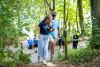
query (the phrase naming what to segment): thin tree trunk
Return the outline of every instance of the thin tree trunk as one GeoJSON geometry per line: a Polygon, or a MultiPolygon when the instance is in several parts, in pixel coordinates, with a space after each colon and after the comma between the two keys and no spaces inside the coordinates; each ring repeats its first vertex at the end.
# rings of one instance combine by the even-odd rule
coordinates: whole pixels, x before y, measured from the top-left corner
{"type": "Polygon", "coordinates": [[[47,0],[45,0],[46,3],[50,10],[50,11],[54,11],[53,10],[51,7],[50,2],[49,4],[47,0]]]}
{"type": "Polygon", "coordinates": [[[45,0],[44,0],[45,8],[45,15],[46,17],[48,13],[47,12],[47,5],[45,0]]]}
{"type": "Polygon", "coordinates": [[[77,16],[78,18],[77,9],[79,7],[76,7],[76,22],[77,28],[77,32],[79,32],[79,28],[77,27],[79,27],[78,23],[78,19],[77,16]]]}
{"type": "Polygon", "coordinates": [[[79,13],[79,20],[81,31],[81,35],[83,35],[85,33],[84,28],[84,24],[83,11],[82,4],[82,0],[77,0],[78,9],[79,13]]]}
{"type": "Polygon", "coordinates": [[[53,0],[53,11],[55,11],[55,0],[53,0]]]}
{"type": "Polygon", "coordinates": [[[70,25],[71,27],[70,22],[68,22],[68,17],[69,11],[69,4],[66,6],[68,6],[67,9],[67,13],[66,22],[67,22],[69,23],[67,23],[69,28],[68,27],[69,34],[70,32],[70,25]]]}
{"type": "Polygon", "coordinates": [[[91,15],[92,21],[92,38],[90,43],[92,48],[97,48],[95,49],[100,48],[100,0],[90,0],[91,4],[91,13],[92,17],[91,15]]]}
{"type": "Polygon", "coordinates": [[[67,61],[67,36],[66,27],[67,29],[66,22],[66,0],[64,0],[64,25],[65,23],[64,30],[64,40],[65,52],[65,58],[67,61]]]}
{"type": "Polygon", "coordinates": [[[69,21],[68,24],[68,30],[70,34],[70,29],[71,25],[69,21]]]}

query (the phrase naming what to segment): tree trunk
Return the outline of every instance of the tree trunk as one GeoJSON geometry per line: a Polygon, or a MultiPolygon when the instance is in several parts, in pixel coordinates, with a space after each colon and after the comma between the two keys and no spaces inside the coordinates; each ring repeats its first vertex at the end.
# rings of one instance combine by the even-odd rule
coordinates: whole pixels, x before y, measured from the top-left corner
{"type": "Polygon", "coordinates": [[[92,48],[97,48],[95,49],[100,48],[100,0],[90,0],[91,4],[91,11],[92,25],[92,38],[90,43],[92,48]]]}
{"type": "Polygon", "coordinates": [[[45,15],[46,17],[48,13],[47,12],[47,6],[46,1],[44,1],[45,7],[45,15]]]}
{"type": "Polygon", "coordinates": [[[79,13],[79,20],[81,31],[81,35],[83,35],[85,33],[84,28],[84,24],[83,11],[82,4],[82,0],[77,0],[78,9],[79,13]]]}
{"type": "Polygon", "coordinates": [[[77,28],[77,32],[79,32],[79,28],[78,19],[78,12],[77,14],[78,10],[77,12],[78,5],[76,8],[76,22],[77,28]]]}
{"type": "Polygon", "coordinates": [[[55,11],[55,0],[53,0],[53,11],[55,11]]]}
{"type": "Polygon", "coordinates": [[[47,0],[45,0],[46,3],[49,8],[50,11],[54,11],[53,10],[50,4],[47,0]]]}
{"type": "Polygon", "coordinates": [[[70,29],[71,25],[69,21],[68,24],[68,30],[70,34],[70,29]]]}
{"type": "Polygon", "coordinates": [[[65,58],[67,61],[67,36],[66,27],[67,29],[66,22],[66,0],[64,0],[64,25],[65,23],[64,30],[64,40],[65,52],[65,58]]]}

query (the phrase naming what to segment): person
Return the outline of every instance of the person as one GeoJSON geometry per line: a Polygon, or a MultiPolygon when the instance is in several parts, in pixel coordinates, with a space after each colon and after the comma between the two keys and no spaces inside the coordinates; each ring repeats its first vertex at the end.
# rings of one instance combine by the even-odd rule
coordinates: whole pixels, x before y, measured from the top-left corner
{"type": "Polygon", "coordinates": [[[27,41],[28,43],[28,49],[32,49],[33,41],[30,36],[27,41]]]}
{"type": "Polygon", "coordinates": [[[59,21],[57,20],[56,19],[56,12],[53,11],[51,14],[51,18],[52,20],[50,26],[51,24],[51,27],[55,30],[53,31],[49,34],[50,41],[50,45],[51,53],[50,58],[51,62],[54,62],[54,48],[56,43],[58,39],[58,35],[60,35],[60,31],[61,25],[59,21]]]}
{"type": "Polygon", "coordinates": [[[59,46],[61,53],[64,49],[64,37],[60,35],[58,41],[59,46]]]}
{"type": "Polygon", "coordinates": [[[78,41],[79,37],[75,31],[75,34],[73,36],[73,48],[76,49],[77,49],[78,41]]]}
{"type": "Polygon", "coordinates": [[[40,32],[38,46],[38,60],[40,60],[40,58],[43,58],[43,62],[42,60],[43,64],[47,64],[48,52],[49,39],[49,35],[50,31],[51,31],[53,30],[49,28],[52,28],[50,26],[50,22],[51,20],[49,16],[45,17],[45,19],[41,22],[39,24],[40,32]]]}
{"type": "Polygon", "coordinates": [[[35,53],[37,53],[38,41],[36,38],[36,36],[34,36],[33,40],[35,51],[35,53]]]}

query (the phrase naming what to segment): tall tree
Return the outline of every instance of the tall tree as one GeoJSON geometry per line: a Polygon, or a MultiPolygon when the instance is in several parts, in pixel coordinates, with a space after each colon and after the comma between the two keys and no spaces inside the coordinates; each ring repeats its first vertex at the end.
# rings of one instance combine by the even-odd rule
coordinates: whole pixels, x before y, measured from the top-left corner
{"type": "Polygon", "coordinates": [[[64,0],[64,26],[65,24],[64,29],[64,40],[65,52],[65,58],[67,61],[67,36],[66,27],[67,29],[66,20],[66,0],[64,0]]]}
{"type": "Polygon", "coordinates": [[[91,6],[91,11],[92,25],[92,36],[91,43],[90,43],[93,49],[94,48],[100,48],[100,0],[90,0],[91,6]]]}
{"type": "MultiPolygon", "coordinates": [[[[78,9],[77,11],[78,6],[76,6],[76,22],[77,28],[77,32],[79,32],[79,28],[78,21],[78,9]]],[[[78,4],[77,3],[77,5],[78,5],[78,4]]]]}
{"type": "Polygon", "coordinates": [[[53,0],[53,11],[55,11],[55,0],[53,0]]]}
{"type": "Polygon", "coordinates": [[[82,36],[83,35],[85,31],[84,30],[84,24],[83,11],[82,4],[82,0],[77,0],[77,4],[79,13],[79,20],[81,31],[82,36]]]}

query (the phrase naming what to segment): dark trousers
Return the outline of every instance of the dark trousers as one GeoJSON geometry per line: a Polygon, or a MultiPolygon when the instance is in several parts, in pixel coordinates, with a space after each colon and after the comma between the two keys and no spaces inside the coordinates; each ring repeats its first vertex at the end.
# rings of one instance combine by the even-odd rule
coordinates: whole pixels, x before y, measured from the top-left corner
{"type": "Polygon", "coordinates": [[[32,45],[29,45],[28,49],[32,49],[32,45]]]}
{"type": "Polygon", "coordinates": [[[78,41],[73,41],[73,48],[77,49],[78,41]]]}

